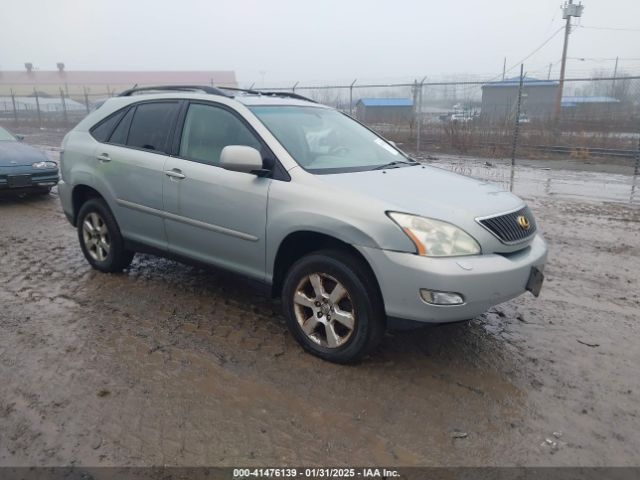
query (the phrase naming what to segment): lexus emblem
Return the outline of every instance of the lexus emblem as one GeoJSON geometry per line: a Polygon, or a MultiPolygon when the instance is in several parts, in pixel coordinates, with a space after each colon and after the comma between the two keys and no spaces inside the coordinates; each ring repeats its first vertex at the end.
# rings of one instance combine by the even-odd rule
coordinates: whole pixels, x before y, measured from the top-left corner
{"type": "Polygon", "coordinates": [[[517,217],[517,222],[520,227],[524,230],[529,230],[530,228],[530,222],[525,216],[521,215],[517,217]]]}

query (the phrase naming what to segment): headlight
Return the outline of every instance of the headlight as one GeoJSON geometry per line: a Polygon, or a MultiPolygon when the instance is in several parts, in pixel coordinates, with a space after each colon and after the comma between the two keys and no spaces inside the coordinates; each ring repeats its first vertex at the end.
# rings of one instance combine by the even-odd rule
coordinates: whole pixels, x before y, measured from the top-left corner
{"type": "Polygon", "coordinates": [[[55,162],[49,161],[39,161],[41,162],[36,162],[32,164],[32,167],[38,169],[48,169],[57,168],[57,164],[55,162]]]}
{"type": "Polygon", "coordinates": [[[387,212],[391,219],[398,224],[415,245],[419,256],[441,257],[471,255],[482,253],[480,247],[476,240],[461,229],[451,224],[441,221],[403,213],[387,212]]]}

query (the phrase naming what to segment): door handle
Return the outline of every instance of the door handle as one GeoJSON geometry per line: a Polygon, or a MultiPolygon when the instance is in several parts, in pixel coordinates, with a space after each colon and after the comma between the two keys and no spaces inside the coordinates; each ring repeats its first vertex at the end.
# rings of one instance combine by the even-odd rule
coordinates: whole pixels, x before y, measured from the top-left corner
{"type": "Polygon", "coordinates": [[[97,160],[101,162],[101,163],[110,162],[111,160],[110,156],[106,153],[102,153],[96,156],[97,160]]]}
{"type": "Polygon", "coordinates": [[[185,176],[180,169],[175,168],[171,170],[165,170],[164,172],[167,176],[178,179],[182,179],[186,178],[186,174],[185,176]]]}

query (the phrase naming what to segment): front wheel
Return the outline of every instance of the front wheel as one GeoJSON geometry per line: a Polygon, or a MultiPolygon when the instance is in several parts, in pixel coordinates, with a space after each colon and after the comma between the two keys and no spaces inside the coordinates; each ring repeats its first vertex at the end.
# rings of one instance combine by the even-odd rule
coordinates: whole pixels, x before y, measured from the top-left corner
{"type": "Polygon", "coordinates": [[[363,261],[353,255],[337,250],[314,252],[298,260],[288,271],[283,287],[282,300],[288,327],[296,339],[307,351],[326,360],[338,363],[350,363],[359,360],[379,343],[384,332],[385,325],[383,304],[373,275],[363,261]]]}
{"type": "Polygon", "coordinates": [[[129,266],[135,253],[124,248],[124,241],[114,216],[108,206],[102,199],[94,198],[84,203],[79,212],[77,225],[79,242],[84,255],[93,268],[103,272],[118,272],[129,266]]]}

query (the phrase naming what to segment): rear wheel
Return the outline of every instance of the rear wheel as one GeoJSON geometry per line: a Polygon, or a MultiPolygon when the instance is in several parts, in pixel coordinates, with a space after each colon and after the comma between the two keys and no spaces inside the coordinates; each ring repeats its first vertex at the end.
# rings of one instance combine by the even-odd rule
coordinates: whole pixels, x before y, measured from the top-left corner
{"type": "Polygon", "coordinates": [[[101,199],[93,198],[84,203],[79,212],[77,228],[80,245],[85,257],[92,267],[103,272],[118,272],[129,266],[135,253],[126,249],[117,223],[107,204],[101,199]]]}
{"type": "Polygon", "coordinates": [[[297,341],[308,351],[326,360],[338,363],[349,363],[359,360],[378,344],[383,335],[385,326],[383,305],[372,273],[361,260],[350,254],[337,250],[329,250],[312,253],[298,260],[290,269],[285,280],[282,293],[282,300],[288,326],[297,341]]]}

